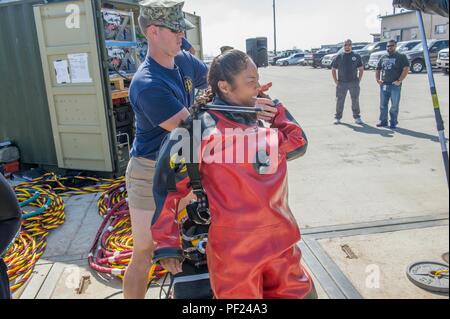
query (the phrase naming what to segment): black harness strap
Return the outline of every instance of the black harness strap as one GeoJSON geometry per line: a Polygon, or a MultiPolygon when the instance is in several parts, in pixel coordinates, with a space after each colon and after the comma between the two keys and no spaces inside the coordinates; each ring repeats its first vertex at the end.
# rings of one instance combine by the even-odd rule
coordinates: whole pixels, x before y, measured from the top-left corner
{"type": "MultiPolygon", "coordinates": [[[[194,163],[195,142],[194,140],[193,127],[191,126],[186,128],[188,129],[190,134],[190,153],[191,155],[188,163],[186,163],[187,172],[190,179],[189,187],[191,187],[194,193],[197,197],[196,215],[193,219],[196,223],[201,224],[209,224],[210,220],[209,205],[207,195],[202,185],[201,176],[199,168],[199,163],[194,163]]],[[[177,192],[176,181],[176,174],[174,169],[170,167],[168,177],[167,184],[167,188],[168,192],[177,192]]],[[[193,120],[197,120],[200,109],[198,108],[193,108],[192,117],[193,120]]]]}
{"type": "MultiPolygon", "coordinates": [[[[167,186],[167,190],[170,194],[171,193],[177,192],[175,170],[170,167],[169,168],[168,173],[167,186]]],[[[170,165],[169,163],[166,164],[170,165]]]]}
{"type": "MultiPolygon", "coordinates": [[[[201,181],[201,176],[199,168],[199,163],[195,163],[194,160],[195,156],[194,155],[196,151],[195,146],[193,127],[190,127],[190,153],[191,157],[189,163],[186,164],[188,173],[190,180],[190,185],[194,193],[197,197],[197,215],[195,220],[202,222],[200,223],[209,224],[210,222],[210,216],[208,198],[201,181]]],[[[197,121],[200,109],[198,108],[193,108],[193,119],[197,121]]]]}

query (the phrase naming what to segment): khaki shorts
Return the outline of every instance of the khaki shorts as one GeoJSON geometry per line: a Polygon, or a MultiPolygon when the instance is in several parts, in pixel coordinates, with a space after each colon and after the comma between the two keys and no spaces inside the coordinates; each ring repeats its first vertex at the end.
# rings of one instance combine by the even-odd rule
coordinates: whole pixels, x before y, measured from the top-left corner
{"type": "Polygon", "coordinates": [[[155,171],[156,162],[154,161],[143,158],[138,158],[132,157],[129,162],[126,173],[126,184],[128,195],[129,206],[135,208],[145,210],[150,210],[154,211],[156,207],[153,195],[153,179],[155,171]]]}

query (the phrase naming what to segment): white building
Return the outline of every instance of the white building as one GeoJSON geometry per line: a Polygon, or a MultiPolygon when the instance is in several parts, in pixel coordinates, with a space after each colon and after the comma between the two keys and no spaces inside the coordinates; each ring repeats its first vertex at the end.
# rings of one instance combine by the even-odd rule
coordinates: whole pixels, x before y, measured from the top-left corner
{"type": "MultiPolygon", "coordinates": [[[[399,41],[406,41],[410,40],[421,39],[417,16],[415,11],[408,11],[406,10],[399,13],[382,16],[380,16],[381,22],[381,41],[392,39],[399,41]]],[[[428,39],[449,39],[449,19],[437,15],[423,14],[426,35],[428,39]]]]}

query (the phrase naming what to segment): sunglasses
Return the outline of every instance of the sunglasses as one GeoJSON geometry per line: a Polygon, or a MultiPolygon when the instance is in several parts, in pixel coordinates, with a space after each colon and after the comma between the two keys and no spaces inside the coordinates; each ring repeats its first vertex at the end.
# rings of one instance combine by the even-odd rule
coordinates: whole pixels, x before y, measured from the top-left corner
{"type": "Polygon", "coordinates": [[[181,33],[184,31],[180,31],[178,30],[172,29],[163,25],[154,24],[151,24],[147,26],[150,27],[152,25],[162,28],[170,30],[171,32],[175,34],[181,33]]]}
{"type": "Polygon", "coordinates": [[[387,45],[388,49],[389,48],[395,47],[395,45],[387,45]]]}

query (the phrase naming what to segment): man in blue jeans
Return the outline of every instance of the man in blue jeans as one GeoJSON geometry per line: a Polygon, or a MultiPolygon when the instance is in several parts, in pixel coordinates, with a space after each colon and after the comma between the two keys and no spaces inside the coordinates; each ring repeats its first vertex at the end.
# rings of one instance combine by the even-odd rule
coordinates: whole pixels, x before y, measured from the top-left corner
{"type": "Polygon", "coordinates": [[[396,129],[398,124],[399,105],[400,105],[402,83],[409,73],[410,65],[407,56],[396,51],[397,47],[397,42],[394,40],[389,40],[387,47],[387,54],[380,59],[376,72],[376,78],[381,90],[380,97],[381,101],[380,108],[380,117],[377,127],[388,127],[388,112],[390,116],[390,129],[396,129]],[[389,111],[389,101],[391,101],[391,108],[389,111]]]}

